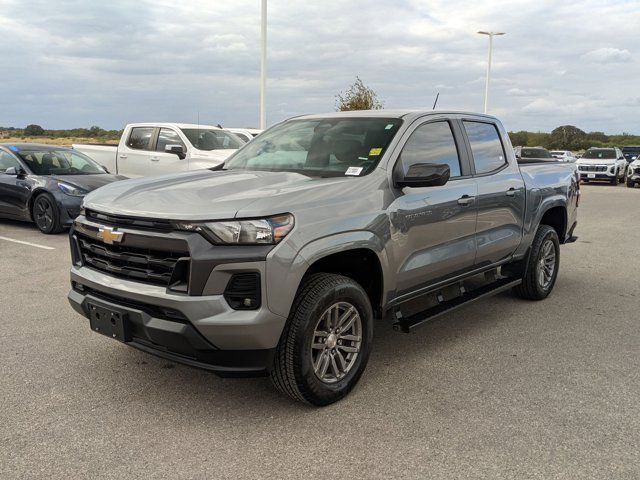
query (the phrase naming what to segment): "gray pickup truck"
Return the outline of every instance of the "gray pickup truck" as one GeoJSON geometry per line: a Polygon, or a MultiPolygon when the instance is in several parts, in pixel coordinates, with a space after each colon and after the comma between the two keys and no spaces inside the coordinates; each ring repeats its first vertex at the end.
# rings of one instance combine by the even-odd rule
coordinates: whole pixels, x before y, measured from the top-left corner
{"type": "Polygon", "coordinates": [[[575,165],[550,161],[518,163],[502,123],[492,116],[454,112],[415,112],[382,110],[302,116],[274,126],[235,153],[222,168],[117,182],[89,194],[70,234],[72,257],[70,304],[89,321],[91,329],[154,355],[225,375],[270,375],[276,387],[296,400],[324,406],[345,397],[362,375],[371,351],[375,319],[391,320],[396,330],[406,332],[470,302],[511,288],[521,298],[541,300],[550,293],[558,276],[560,244],[573,242],[580,188],[575,165]]]}

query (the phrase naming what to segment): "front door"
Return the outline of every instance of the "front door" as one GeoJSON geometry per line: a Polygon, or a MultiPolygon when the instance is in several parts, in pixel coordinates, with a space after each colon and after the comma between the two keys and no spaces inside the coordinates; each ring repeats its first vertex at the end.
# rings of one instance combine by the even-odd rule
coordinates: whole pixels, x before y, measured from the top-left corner
{"type": "Polygon", "coordinates": [[[13,167],[17,169],[22,168],[19,162],[10,154],[4,151],[0,150],[0,213],[3,217],[18,218],[24,218],[26,215],[28,198],[30,194],[30,185],[24,176],[11,175],[4,173],[7,168],[13,167]]]}
{"type": "Polygon", "coordinates": [[[476,180],[469,175],[466,151],[460,138],[456,141],[453,124],[446,120],[436,120],[418,125],[409,135],[394,168],[403,168],[405,173],[412,164],[419,163],[447,164],[450,168],[451,178],[445,185],[419,188],[405,188],[398,192],[396,200],[390,205],[391,237],[392,263],[399,266],[396,273],[397,295],[402,295],[469,271],[473,268],[476,251],[475,236],[477,209],[475,198],[477,194],[476,180]]]}

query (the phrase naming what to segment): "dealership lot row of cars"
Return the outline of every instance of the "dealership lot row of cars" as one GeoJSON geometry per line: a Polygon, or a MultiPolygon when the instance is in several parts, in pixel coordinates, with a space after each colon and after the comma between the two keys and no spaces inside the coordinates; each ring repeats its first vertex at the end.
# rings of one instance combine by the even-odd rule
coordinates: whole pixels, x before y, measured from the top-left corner
{"type": "Polygon", "coordinates": [[[549,151],[542,147],[519,147],[514,148],[517,157],[523,160],[548,160],[557,159],[564,162],[572,162],[576,164],[581,180],[586,183],[593,181],[606,181],[614,185],[621,183],[626,183],[627,187],[631,188],[640,183],[640,146],[624,147],[620,149],[616,147],[604,148],[590,148],[579,156],[574,156],[573,152],[563,150],[549,151]]]}

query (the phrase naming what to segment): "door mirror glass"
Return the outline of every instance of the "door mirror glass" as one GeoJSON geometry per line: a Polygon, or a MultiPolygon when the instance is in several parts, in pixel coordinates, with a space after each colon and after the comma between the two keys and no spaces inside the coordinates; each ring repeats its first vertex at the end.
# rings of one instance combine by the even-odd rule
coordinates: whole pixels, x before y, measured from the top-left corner
{"type": "Polygon", "coordinates": [[[406,187],[420,187],[441,186],[447,183],[450,177],[450,170],[449,165],[444,164],[426,163],[415,163],[409,167],[406,174],[399,173],[398,177],[395,181],[396,185],[401,188],[406,187]]]}
{"type": "Polygon", "coordinates": [[[164,152],[169,153],[176,154],[180,159],[184,159],[186,156],[183,146],[178,144],[166,144],[164,152]]]}

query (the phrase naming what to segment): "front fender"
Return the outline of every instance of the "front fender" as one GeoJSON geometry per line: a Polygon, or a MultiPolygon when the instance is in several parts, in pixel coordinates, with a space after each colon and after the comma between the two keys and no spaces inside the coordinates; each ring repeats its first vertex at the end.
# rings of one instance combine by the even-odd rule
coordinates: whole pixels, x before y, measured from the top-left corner
{"type": "Polygon", "coordinates": [[[357,249],[367,249],[373,251],[379,260],[383,276],[383,292],[389,291],[388,282],[389,263],[384,246],[384,241],[372,232],[359,230],[336,234],[320,238],[308,243],[295,252],[288,245],[283,249],[277,249],[269,255],[266,268],[268,291],[268,304],[271,311],[279,315],[288,316],[296,294],[301,282],[309,267],[319,260],[332,254],[357,249]]]}

